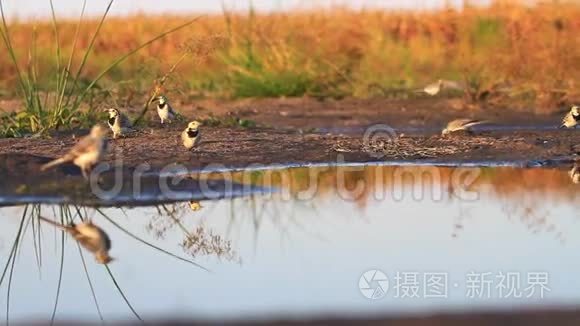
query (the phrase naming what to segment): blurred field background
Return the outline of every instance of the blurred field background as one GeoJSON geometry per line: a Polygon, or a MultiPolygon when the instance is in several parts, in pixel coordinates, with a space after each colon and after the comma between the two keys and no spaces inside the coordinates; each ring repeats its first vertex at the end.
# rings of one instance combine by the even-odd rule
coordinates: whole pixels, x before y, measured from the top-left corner
{"type": "MultiPolygon", "coordinates": [[[[309,11],[259,13],[251,10],[244,13],[224,11],[222,14],[205,15],[190,26],[169,35],[132,56],[98,82],[89,99],[99,101],[99,92],[115,98],[115,102],[125,105],[140,105],[157,85],[159,90],[167,94],[170,98],[190,101],[196,98],[294,97],[295,96],[372,98],[373,97],[409,98],[422,95],[415,91],[441,78],[459,81],[470,85],[467,94],[451,94],[465,97],[467,101],[484,102],[484,105],[530,109],[549,112],[580,98],[578,80],[580,80],[580,3],[573,2],[538,3],[533,5],[518,1],[495,1],[488,7],[466,5],[462,10],[451,8],[429,11],[387,11],[377,9],[358,10],[338,7],[309,11]],[[159,78],[169,73],[166,83],[159,89],[159,78]]],[[[128,17],[107,17],[79,81],[88,83],[114,59],[170,28],[192,19],[193,16],[132,15],[128,17]]],[[[39,90],[55,88],[55,41],[52,21],[9,21],[8,30],[21,67],[37,70],[39,90]]],[[[69,57],[75,37],[77,19],[57,19],[62,57],[69,57]]],[[[0,98],[16,98],[17,74],[13,65],[0,65],[0,98]]],[[[82,53],[88,47],[99,20],[95,18],[82,22],[76,51],[82,53]]],[[[0,51],[0,62],[9,62],[9,52],[0,51]]],[[[71,67],[79,65],[80,55],[75,57],[71,67]]]]}

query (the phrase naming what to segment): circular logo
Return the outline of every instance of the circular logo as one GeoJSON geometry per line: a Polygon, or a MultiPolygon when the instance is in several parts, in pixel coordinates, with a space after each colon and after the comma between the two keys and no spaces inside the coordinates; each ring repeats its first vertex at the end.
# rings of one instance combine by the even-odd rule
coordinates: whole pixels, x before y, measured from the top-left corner
{"type": "Polygon", "coordinates": [[[359,280],[359,288],[363,296],[368,299],[375,300],[383,298],[386,294],[388,290],[389,286],[389,282],[388,278],[386,274],[379,270],[370,270],[362,274],[359,280]]]}
{"type": "Polygon", "coordinates": [[[384,124],[379,124],[371,126],[365,130],[363,137],[363,150],[368,153],[371,157],[379,159],[385,156],[385,150],[388,145],[396,141],[397,137],[395,130],[389,126],[384,124]]]}

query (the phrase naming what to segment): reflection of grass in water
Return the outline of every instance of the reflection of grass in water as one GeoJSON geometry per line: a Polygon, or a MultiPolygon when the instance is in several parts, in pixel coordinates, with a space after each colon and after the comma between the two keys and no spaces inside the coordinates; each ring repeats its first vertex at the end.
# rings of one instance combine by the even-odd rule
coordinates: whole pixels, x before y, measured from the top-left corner
{"type": "Polygon", "coordinates": [[[108,216],[101,211],[100,209],[96,208],[97,212],[124,233],[141,243],[146,245],[160,252],[168,255],[174,258],[184,262],[188,263],[197,267],[205,271],[210,272],[208,269],[192,261],[178,256],[170,252],[152,244],[138,237],[115,222],[108,216]]]}
{"type": "Polygon", "coordinates": [[[156,237],[161,238],[167,231],[175,226],[183,233],[184,237],[181,246],[187,254],[194,258],[201,255],[206,256],[212,256],[241,264],[241,259],[238,254],[231,246],[231,242],[225,239],[202,226],[197,226],[190,231],[183,221],[186,212],[190,210],[187,203],[179,203],[177,204],[156,206],[157,211],[157,215],[155,215],[147,226],[147,228],[150,232],[154,232],[156,237]]]}
{"type": "MultiPolygon", "coordinates": [[[[16,236],[13,242],[11,250],[0,277],[0,289],[5,280],[7,284],[6,323],[9,324],[11,291],[16,259],[18,256],[24,236],[27,234],[28,227],[31,227],[36,262],[40,273],[42,265],[42,258],[41,227],[40,218],[42,210],[39,204],[25,206],[23,212],[16,236]]],[[[88,212],[86,208],[81,208],[75,205],[60,205],[57,210],[53,207],[53,215],[58,218],[61,225],[69,225],[77,218],[84,222],[83,215],[88,217],[88,212]]],[[[59,303],[63,279],[65,248],[65,231],[61,232],[59,259],[60,257],[58,281],[54,303],[51,316],[51,324],[54,323],[59,303]]],[[[188,263],[207,271],[207,269],[190,260],[185,259],[158,247],[138,237],[126,230],[116,223],[108,216],[100,210],[96,209],[98,213],[122,231],[134,239],[158,251],[177,259],[188,263]]],[[[83,268],[95,307],[98,315],[101,321],[104,319],[96,296],[95,289],[88,270],[82,249],[79,243],[75,241],[77,245],[83,268]]],[[[109,266],[104,266],[108,275],[127,306],[138,320],[142,320],[121,287],[109,266]]]]}
{"type": "Polygon", "coordinates": [[[0,289],[2,285],[9,267],[10,265],[10,270],[9,277],[7,293],[6,314],[6,324],[9,324],[10,291],[11,289],[12,277],[14,269],[14,263],[16,258],[16,254],[20,242],[23,229],[27,214],[28,209],[28,205],[26,205],[23,213],[21,219],[17,234],[12,246],[8,259],[5,265],[4,269],[0,278],[0,289]]]}
{"type": "MultiPolygon", "coordinates": [[[[62,283],[63,273],[64,268],[65,246],[65,232],[61,232],[61,243],[60,262],[59,275],[57,289],[54,306],[51,318],[51,325],[53,324],[56,316],[62,283]]],[[[72,219],[68,213],[70,213],[69,209],[65,206],[61,206],[59,212],[60,210],[60,223],[67,226],[72,219]]]]}
{"type": "MultiPolygon", "coordinates": [[[[555,221],[549,221],[551,211],[545,211],[544,203],[536,198],[551,198],[555,201],[573,205],[577,187],[570,180],[565,170],[551,169],[530,169],[501,167],[470,169],[479,173],[473,184],[465,184],[460,172],[467,170],[462,168],[418,167],[407,167],[379,166],[367,167],[362,170],[355,168],[295,168],[261,171],[245,171],[233,173],[232,180],[245,184],[282,189],[281,193],[285,192],[289,199],[299,197],[300,193],[308,189],[316,189],[315,194],[310,198],[310,202],[319,201],[326,197],[335,198],[338,194],[344,201],[353,200],[359,207],[364,208],[367,202],[375,200],[372,194],[380,194],[388,201],[389,190],[401,188],[407,194],[421,186],[420,190],[439,190],[447,196],[441,198],[450,202],[457,201],[460,210],[455,222],[454,237],[459,233],[468,217],[461,204],[461,191],[477,192],[491,198],[504,205],[503,210],[510,220],[514,219],[523,224],[533,233],[543,232],[554,234],[557,239],[563,240],[562,231],[558,229],[555,221]],[[355,191],[359,184],[363,186],[361,191],[355,191]],[[336,191],[342,185],[341,193],[336,191]]],[[[232,201],[230,222],[233,222],[242,209],[235,207],[232,201]]],[[[257,222],[259,214],[253,213],[254,230],[258,231],[261,225],[257,222]]],[[[250,202],[246,210],[251,213],[257,207],[250,202]]]]}
{"type": "Polygon", "coordinates": [[[227,200],[230,215],[224,230],[226,239],[203,226],[203,220],[211,214],[216,207],[225,201],[207,201],[203,204],[204,209],[193,216],[186,214],[191,209],[184,203],[157,206],[157,214],[152,217],[147,227],[148,231],[153,233],[157,238],[163,238],[168,230],[177,227],[184,235],[181,245],[185,252],[193,257],[200,255],[211,255],[238,263],[242,263],[242,257],[232,248],[231,241],[234,228],[242,229],[242,223],[250,223],[253,230],[253,244],[255,253],[263,223],[267,221],[271,222],[276,229],[280,231],[281,246],[284,246],[284,241],[290,239],[290,229],[293,228],[318,239],[324,240],[322,236],[314,233],[303,225],[297,217],[296,210],[301,207],[318,215],[315,203],[296,200],[285,202],[275,198],[271,198],[259,196],[250,196],[243,198],[236,198],[227,200]],[[281,206],[288,202],[290,210],[281,206]],[[186,225],[192,221],[195,225],[186,225]],[[184,219],[187,217],[196,217],[189,219],[184,219]]]}
{"type": "Polygon", "coordinates": [[[79,249],[79,254],[87,280],[90,289],[94,304],[98,314],[101,321],[104,321],[103,317],[94,288],[87,267],[83,252],[81,246],[77,242],[78,251],[79,249]]]}

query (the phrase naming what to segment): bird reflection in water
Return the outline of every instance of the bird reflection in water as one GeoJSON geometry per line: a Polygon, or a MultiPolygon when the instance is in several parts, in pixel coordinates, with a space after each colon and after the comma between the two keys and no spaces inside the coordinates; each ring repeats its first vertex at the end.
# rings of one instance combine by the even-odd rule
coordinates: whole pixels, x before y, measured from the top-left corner
{"type": "Polygon", "coordinates": [[[111,241],[109,237],[101,228],[94,224],[89,220],[79,224],[71,223],[68,225],[63,225],[46,218],[39,216],[40,219],[45,222],[55,226],[67,232],[84,248],[93,254],[97,262],[101,264],[107,264],[114,260],[109,254],[111,247],[111,241]]]}

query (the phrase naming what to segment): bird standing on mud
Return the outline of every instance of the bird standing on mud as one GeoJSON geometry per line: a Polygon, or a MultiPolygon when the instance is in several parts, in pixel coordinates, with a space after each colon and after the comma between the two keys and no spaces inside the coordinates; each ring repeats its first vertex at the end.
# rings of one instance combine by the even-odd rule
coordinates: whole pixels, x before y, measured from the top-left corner
{"type": "Polygon", "coordinates": [[[430,84],[423,88],[424,89],[419,90],[419,92],[423,92],[429,95],[434,96],[441,92],[443,90],[448,89],[450,90],[465,91],[465,87],[458,82],[449,80],[445,80],[439,79],[438,81],[430,84]]]}
{"type": "Polygon", "coordinates": [[[54,160],[40,167],[42,172],[52,167],[69,162],[72,162],[81,169],[83,176],[88,179],[93,167],[101,160],[106,150],[107,140],[105,137],[106,132],[104,128],[99,125],[95,125],[91,130],[89,135],[84,137],[66,154],[62,157],[54,160]]]}
{"type": "Polygon", "coordinates": [[[113,133],[113,137],[115,140],[119,136],[124,136],[129,133],[134,131],[131,123],[129,119],[116,108],[111,108],[106,110],[109,116],[107,123],[113,133]]]}
{"type": "Polygon", "coordinates": [[[157,112],[162,124],[166,122],[170,123],[174,120],[176,116],[175,112],[164,95],[161,95],[156,98],[157,102],[158,100],[157,108],[157,112]]]}
{"type": "Polygon", "coordinates": [[[191,150],[195,147],[197,146],[201,139],[199,128],[202,124],[199,122],[194,120],[188,124],[187,128],[182,132],[181,136],[183,144],[186,149],[191,150]]]}
{"type": "Polygon", "coordinates": [[[96,261],[101,264],[109,264],[113,259],[109,254],[111,247],[111,241],[108,235],[99,227],[91,222],[90,220],[79,224],[72,223],[68,225],[63,225],[43,217],[39,216],[40,219],[65,231],[71,235],[74,239],[78,241],[81,246],[93,254],[94,254],[96,261]]]}
{"type": "Polygon", "coordinates": [[[560,128],[575,128],[578,124],[580,121],[580,107],[576,105],[573,105],[562,121],[560,128]]]}
{"type": "Polygon", "coordinates": [[[488,123],[488,121],[484,121],[473,119],[456,119],[449,122],[445,128],[443,129],[441,134],[444,136],[454,132],[458,132],[461,131],[466,132],[470,134],[473,133],[472,127],[483,124],[488,123]]]}

